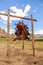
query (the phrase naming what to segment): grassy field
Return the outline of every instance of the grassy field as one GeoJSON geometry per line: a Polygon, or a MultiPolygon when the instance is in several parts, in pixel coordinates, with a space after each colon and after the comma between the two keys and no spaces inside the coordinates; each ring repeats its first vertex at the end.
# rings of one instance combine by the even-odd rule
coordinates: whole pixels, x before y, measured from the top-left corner
{"type": "MultiPolygon", "coordinates": [[[[22,45],[24,41],[24,48],[27,49],[32,50],[32,41],[24,40],[25,41],[19,40],[14,41],[10,39],[9,42],[10,44],[14,44],[17,48],[22,46],[22,45]]],[[[40,40],[36,40],[35,42],[34,40],[34,44],[35,50],[39,51],[43,51],[43,39],[42,41],[40,40]]],[[[5,44],[7,41],[8,40],[3,38],[1,39],[0,37],[0,44],[5,44]]]]}
{"type": "Polygon", "coordinates": [[[0,38],[0,65],[43,65],[43,41],[39,41],[38,40],[34,42],[34,47],[35,47],[35,57],[33,57],[33,50],[32,50],[32,41],[24,40],[24,41],[21,40],[16,40],[16,41],[14,41],[10,39],[9,41],[6,39],[3,38],[2,39],[0,38]],[[24,42],[24,50],[22,50],[23,42],[24,42]],[[9,53],[9,55],[7,55],[9,53]],[[7,50],[7,49],[9,49],[7,50]],[[8,50],[9,50],[9,51],[8,50]]]}

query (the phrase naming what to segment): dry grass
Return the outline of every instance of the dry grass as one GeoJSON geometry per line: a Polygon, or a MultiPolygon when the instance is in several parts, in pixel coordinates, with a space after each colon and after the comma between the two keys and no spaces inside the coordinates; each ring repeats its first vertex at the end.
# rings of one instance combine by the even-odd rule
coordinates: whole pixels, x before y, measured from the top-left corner
{"type": "Polygon", "coordinates": [[[33,41],[24,41],[24,50],[22,50],[22,43],[23,45],[22,39],[20,42],[19,40],[15,41],[10,40],[9,42],[4,40],[0,40],[0,65],[43,65],[43,42],[35,41],[35,57],[32,56],[33,52],[32,51],[32,43],[31,42],[33,41]],[[7,48],[9,51],[9,55],[7,57],[7,48]],[[10,43],[9,45],[9,49],[7,46],[8,43],[10,43]],[[2,41],[2,42],[1,43],[1,41],[2,41]]]}

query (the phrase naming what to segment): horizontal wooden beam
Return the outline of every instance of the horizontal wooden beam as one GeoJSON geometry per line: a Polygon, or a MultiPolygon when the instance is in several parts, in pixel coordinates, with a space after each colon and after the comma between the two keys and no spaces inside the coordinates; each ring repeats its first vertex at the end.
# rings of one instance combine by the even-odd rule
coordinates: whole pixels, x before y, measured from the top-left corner
{"type": "Polygon", "coordinates": [[[2,13],[0,13],[0,15],[8,16],[8,14],[2,13]]]}
{"type": "MultiPolygon", "coordinates": [[[[10,17],[20,18],[23,19],[27,20],[31,20],[31,18],[27,18],[19,16],[11,15],[10,13],[10,17]]],[[[2,13],[0,13],[0,15],[8,16],[8,14],[2,13]]],[[[33,21],[38,21],[34,19],[33,19],[33,21]]]]}

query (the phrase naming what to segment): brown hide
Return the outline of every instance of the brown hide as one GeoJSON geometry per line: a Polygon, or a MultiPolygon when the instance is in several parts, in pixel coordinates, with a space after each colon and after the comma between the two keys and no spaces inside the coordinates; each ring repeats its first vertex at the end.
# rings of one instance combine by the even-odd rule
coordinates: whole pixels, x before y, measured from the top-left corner
{"type": "Polygon", "coordinates": [[[29,35],[31,34],[28,32],[28,27],[22,22],[18,22],[20,23],[16,24],[16,31],[15,32],[16,38],[13,39],[15,40],[17,39],[22,40],[29,39],[28,36],[29,35]]]}

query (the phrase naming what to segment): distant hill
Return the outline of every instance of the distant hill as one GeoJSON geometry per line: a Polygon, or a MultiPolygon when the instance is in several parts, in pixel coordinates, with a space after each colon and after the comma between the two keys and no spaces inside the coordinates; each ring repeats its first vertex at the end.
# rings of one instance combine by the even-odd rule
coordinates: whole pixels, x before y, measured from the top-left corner
{"type": "MultiPolygon", "coordinates": [[[[4,38],[3,37],[5,38],[7,35],[7,33],[4,29],[0,28],[0,38],[4,38]]],[[[43,34],[35,34],[35,39],[43,39],[43,34]]],[[[14,38],[15,36],[14,32],[13,34],[10,34],[10,38],[14,38]]]]}
{"type": "Polygon", "coordinates": [[[0,37],[6,37],[7,33],[4,29],[0,28],[0,37]]]}
{"type": "Polygon", "coordinates": [[[43,34],[35,34],[35,39],[43,39],[43,34]]]}

